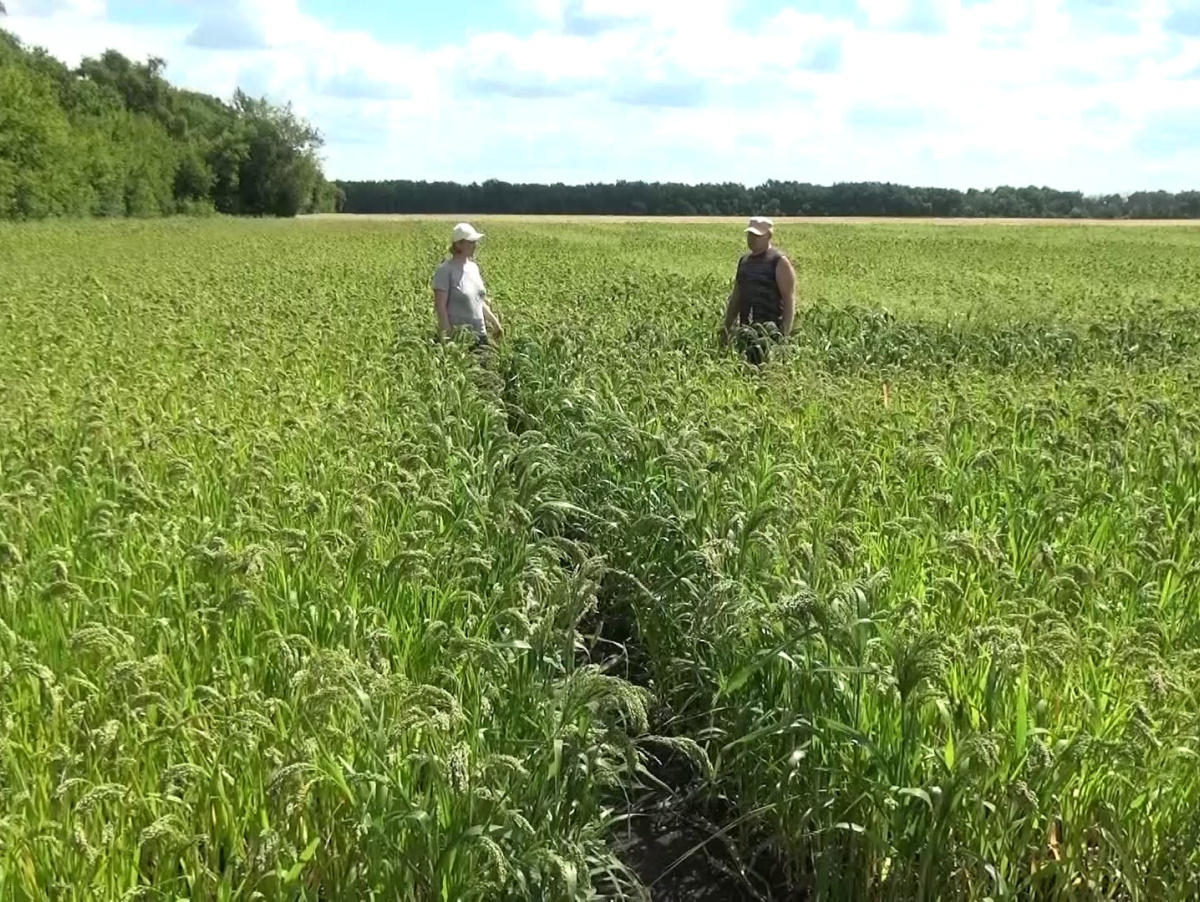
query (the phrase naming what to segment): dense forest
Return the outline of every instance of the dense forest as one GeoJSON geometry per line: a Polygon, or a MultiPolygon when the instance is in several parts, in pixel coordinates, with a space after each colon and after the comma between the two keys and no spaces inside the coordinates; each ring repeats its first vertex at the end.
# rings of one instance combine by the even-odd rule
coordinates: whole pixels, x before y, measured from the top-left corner
{"type": "Polygon", "coordinates": [[[795,182],[769,181],[754,188],[732,183],[691,185],[675,183],[620,182],[613,184],[563,185],[513,184],[497,181],[466,185],[446,182],[366,181],[338,183],[345,195],[343,210],[348,213],[425,213],[719,216],[902,216],[1060,218],[1200,218],[1200,190],[1175,194],[1162,191],[1118,195],[1094,196],[1042,187],[1007,187],[964,191],[873,182],[842,183],[826,186],[795,182]]]}
{"type": "Polygon", "coordinates": [[[279,107],[237,91],[230,102],[171,86],[162,75],[164,60],[153,58],[138,64],[111,50],[72,69],[39,48],[27,48],[11,33],[0,32],[0,219],[36,219],[51,216],[153,216],[181,213],[219,212],[230,214],[292,216],[302,213],[334,210],[340,203],[338,187],[324,179],[318,155],[322,136],[287,106],[279,107]]]}

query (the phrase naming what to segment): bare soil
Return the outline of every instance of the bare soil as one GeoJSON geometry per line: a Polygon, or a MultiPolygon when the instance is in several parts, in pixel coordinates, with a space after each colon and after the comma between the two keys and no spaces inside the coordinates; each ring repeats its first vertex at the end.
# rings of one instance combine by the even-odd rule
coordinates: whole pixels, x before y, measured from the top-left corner
{"type": "Polygon", "coordinates": [[[720,858],[721,846],[700,830],[665,814],[631,817],[628,827],[615,838],[614,847],[627,866],[633,870],[649,891],[651,902],[760,902],[765,896],[744,878],[737,879],[732,862],[720,858]]]}

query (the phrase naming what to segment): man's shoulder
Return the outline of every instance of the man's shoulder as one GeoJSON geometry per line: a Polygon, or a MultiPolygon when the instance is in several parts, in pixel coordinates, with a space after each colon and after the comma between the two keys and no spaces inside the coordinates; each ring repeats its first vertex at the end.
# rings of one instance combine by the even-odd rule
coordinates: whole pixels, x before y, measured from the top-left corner
{"type": "Polygon", "coordinates": [[[788,254],[781,249],[773,248],[770,260],[777,269],[782,265],[795,268],[788,254]]]}
{"type": "Polygon", "coordinates": [[[738,262],[739,266],[751,261],[762,263],[776,263],[782,259],[786,259],[786,254],[778,248],[773,246],[760,254],[756,255],[750,252],[744,253],[739,257],[738,262]]]}

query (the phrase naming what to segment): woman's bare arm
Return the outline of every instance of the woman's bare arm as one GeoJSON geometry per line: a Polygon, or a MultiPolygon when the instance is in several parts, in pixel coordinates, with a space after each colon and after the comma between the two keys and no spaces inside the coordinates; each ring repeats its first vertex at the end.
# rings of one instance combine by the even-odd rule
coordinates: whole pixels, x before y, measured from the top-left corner
{"type": "Polygon", "coordinates": [[[487,302],[483,303],[483,313],[486,324],[499,336],[503,334],[503,328],[498,318],[487,302]]]}
{"type": "Polygon", "coordinates": [[[450,332],[450,323],[448,309],[448,292],[440,289],[434,289],[434,304],[437,317],[439,334],[444,337],[448,336],[450,332]]]}

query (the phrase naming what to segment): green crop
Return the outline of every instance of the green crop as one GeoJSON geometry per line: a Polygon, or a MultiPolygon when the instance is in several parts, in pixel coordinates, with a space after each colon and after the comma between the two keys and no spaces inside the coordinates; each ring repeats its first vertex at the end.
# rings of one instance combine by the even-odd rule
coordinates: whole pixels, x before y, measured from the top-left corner
{"type": "Polygon", "coordinates": [[[1200,890],[1200,576],[1197,547],[1200,417],[1200,231],[1185,228],[788,226],[781,237],[800,274],[795,338],[758,370],[716,341],[740,231],[721,226],[490,225],[480,261],[508,336],[488,360],[434,340],[429,278],[445,247],[444,228],[424,223],[212,222],[0,226],[0,899],[582,899],[643,893],[613,844],[624,817],[656,785],[718,833],[700,854],[729,850],[748,885],[826,899],[1193,898],[1200,890]]]}

